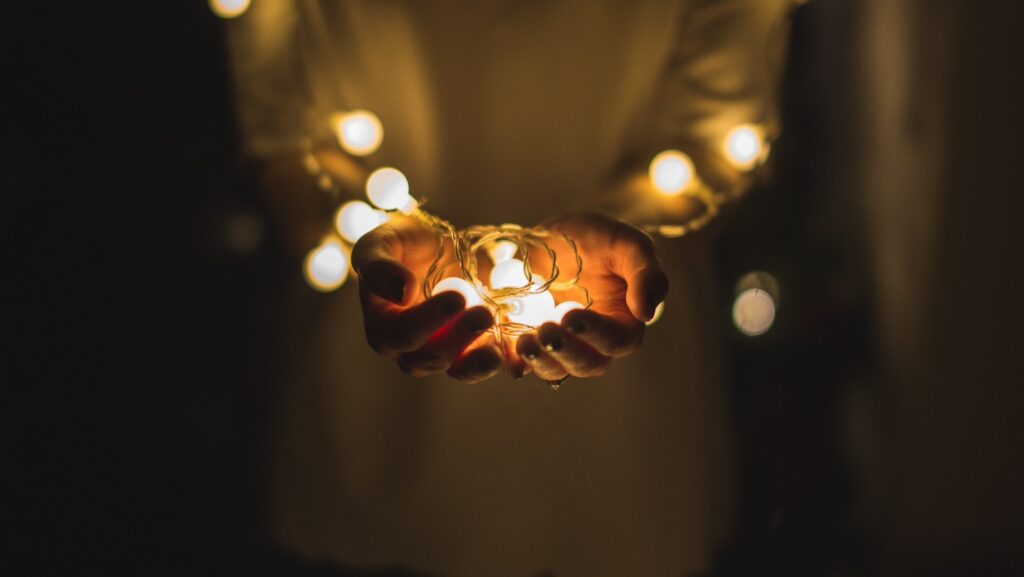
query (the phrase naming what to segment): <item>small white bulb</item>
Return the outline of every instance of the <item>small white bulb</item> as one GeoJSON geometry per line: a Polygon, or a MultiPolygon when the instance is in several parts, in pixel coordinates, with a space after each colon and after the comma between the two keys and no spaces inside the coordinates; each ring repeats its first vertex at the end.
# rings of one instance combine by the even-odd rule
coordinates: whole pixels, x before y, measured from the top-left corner
{"type": "Polygon", "coordinates": [[[512,308],[506,315],[509,321],[533,327],[538,327],[546,322],[550,322],[554,315],[555,307],[554,298],[548,290],[540,293],[534,293],[515,298],[508,301],[512,308]]]}
{"type": "Polygon", "coordinates": [[[364,235],[389,220],[386,213],[374,209],[366,203],[358,200],[348,202],[342,205],[337,212],[335,218],[335,226],[341,236],[347,241],[354,244],[364,235]]]}
{"type": "Polygon", "coordinates": [[[758,288],[750,288],[740,293],[734,301],[733,312],[733,319],[736,326],[741,332],[749,336],[756,336],[764,333],[770,329],[775,318],[776,306],[774,301],[768,292],[758,288]]]}
{"type": "Polygon", "coordinates": [[[369,177],[366,184],[366,192],[371,202],[379,208],[386,210],[392,210],[408,208],[411,198],[409,194],[409,183],[403,173],[395,168],[387,167],[375,170],[369,177]]]}
{"type": "Polygon", "coordinates": [[[727,160],[736,168],[742,170],[750,170],[761,158],[764,146],[762,133],[756,126],[744,124],[736,127],[730,131],[725,140],[725,152],[727,160]]]}
{"type": "Polygon", "coordinates": [[[553,315],[550,322],[561,323],[567,313],[573,310],[584,309],[584,305],[575,301],[565,301],[560,303],[554,308],[553,315]]]}
{"type": "Polygon", "coordinates": [[[513,258],[518,250],[518,246],[515,242],[508,240],[498,240],[487,247],[488,254],[494,264],[500,264],[513,258]]]}
{"type": "Polygon", "coordinates": [[[374,114],[366,110],[356,110],[334,115],[331,120],[340,146],[347,152],[355,156],[365,156],[371,154],[379,148],[383,138],[383,129],[379,118],[374,114]]]}
{"type": "Polygon", "coordinates": [[[492,270],[490,276],[490,287],[493,289],[526,287],[528,281],[526,275],[523,261],[518,259],[513,258],[496,264],[492,270]]]}
{"type": "Polygon", "coordinates": [[[464,279],[459,277],[447,277],[435,284],[432,290],[432,295],[436,295],[442,292],[449,291],[457,292],[465,298],[466,308],[482,305],[483,301],[481,297],[473,285],[464,279]]]}
{"type": "Polygon", "coordinates": [[[228,19],[235,18],[246,12],[250,5],[251,0],[209,0],[209,7],[214,13],[222,18],[228,19]]]}
{"type": "Polygon", "coordinates": [[[346,280],[349,268],[348,258],[344,252],[340,243],[336,240],[328,240],[308,252],[304,262],[304,271],[307,282],[314,288],[323,292],[328,292],[336,289],[342,285],[346,280]]]}
{"type": "Polygon", "coordinates": [[[694,181],[694,167],[691,159],[685,154],[677,150],[666,150],[655,156],[649,167],[649,177],[656,190],[667,196],[674,196],[684,192],[694,181]]]}

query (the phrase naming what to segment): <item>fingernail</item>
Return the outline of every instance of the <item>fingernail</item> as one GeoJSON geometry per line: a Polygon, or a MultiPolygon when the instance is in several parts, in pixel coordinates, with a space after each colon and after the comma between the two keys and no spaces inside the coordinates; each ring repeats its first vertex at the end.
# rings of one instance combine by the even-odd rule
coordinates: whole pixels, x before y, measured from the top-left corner
{"type": "Polygon", "coordinates": [[[397,304],[401,304],[404,299],[405,280],[400,277],[394,277],[387,282],[387,285],[384,290],[385,294],[383,296],[389,300],[397,304]]]}
{"type": "Polygon", "coordinates": [[[560,337],[552,335],[550,335],[543,339],[542,344],[547,351],[552,352],[560,351],[564,347],[564,343],[560,337]]]}

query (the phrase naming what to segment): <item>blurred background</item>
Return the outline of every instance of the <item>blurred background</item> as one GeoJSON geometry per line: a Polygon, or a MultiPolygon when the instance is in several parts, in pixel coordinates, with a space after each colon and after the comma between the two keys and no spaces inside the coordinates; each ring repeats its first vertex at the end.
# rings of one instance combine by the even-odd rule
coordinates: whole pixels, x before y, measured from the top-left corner
{"type": "MultiPolygon", "coordinates": [[[[748,271],[767,271],[780,285],[775,326],[757,338],[732,330],[730,357],[733,417],[740,441],[741,503],[737,532],[719,554],[715,575],[1012,575],[1024,569],[1024,435],[1019,331],[1024,327],[1019,184],[1021,82],[1018,37],[1021,3],[911,0],[816,0],[796,10],[783,93],[783,130],[764,177],[713,241],[720,291],[731,294],[748,271]]],[[[267,384],[257,359],[271,346],[278,311],[265,309],[297,266],[266,239],[256,195],[239,159],[221,20],[197,1],[4,8],[3,193],[7,347],[5,429],[10,529],[21,574],[108,574],[401,575],[400,570],[368,573],[298,560],[272,547],[261,529],[259,463],[266,439],[267,384]]]]}

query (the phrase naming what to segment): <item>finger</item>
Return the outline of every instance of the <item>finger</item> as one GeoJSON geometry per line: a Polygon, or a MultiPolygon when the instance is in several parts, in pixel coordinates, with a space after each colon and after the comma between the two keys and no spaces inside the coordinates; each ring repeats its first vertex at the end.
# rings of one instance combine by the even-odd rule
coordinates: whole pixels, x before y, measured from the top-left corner
{"type": "Polygon", "coordinates": [[[538,377],[548,381],[558,381],[568,376],[568,371],[555,359],[544,351],[534,333],[528,333],[520,336],[517,342],[516,350],[519,355],[538,377]]]}
{"type": "Polygon", "coordinates": [[[426,344],[429,338],[463,312],[465,300],[461,294],[449,291],[443,292],[416,305],[405,309],[389,303],[362,289],[365,329],[370,344],[377,351],[383,354],[403,353],[418,349],[426,344]]]}
{"type": "Polygon", "coordinates": [[[493,326],[494,319],[492,314],[486,307],[475,307],[463,312],[454,320],[429,337],[424,345],[416,350],[401,354],[398,359],[399,365],[405,372],[418,376],[447,370],[466,348],[486,330],[493,326]]]}
{"type": "Polygon", "coordinates": [[[510,337],[503,340],[506,364],[511,375],[516,379],[520,379],[527,373],[531,372],[531,368],[518,353],[516,349],[517,337],[510,337]]]}
{"type": "Polygon", "coordinates": [[[448,375],[457,380],[468,383],[476,383],[493,376],[501,369],[502,361],[502,354],[497,344],[490,338],[487,344],[470,349],[457,359],[448,370],[448,375]]]}
{"type": "Polygon", "coordinates": [[[634,352],[642,343],[644,332],[644,324],[639,322],[627,312],[614,312],[607,314],[598,313],[592,310],[574,310],[565,315],[561,324],[574,337],[588,344],[601,354],[612,357],[619,357],[634,352]]]}
{"type": "Polygon", "coordinates": [[[611,358],[603,355],[586,343],[567,333],[564,328],[554,323],[546,323],[537,330],[537,338],[544,350],[572,375],[579,377],[588,377],[602,374],[606,371],[611,358]]]}
{"type": "Polygon", "coordinates": [[[415,279],[422,279],[432,262],[439,256],[439,252],[444,246],[436,232],[414,219],[408,217],[392,216],[390,222],[376,228],[362,237],[353,248],[352,258],[353,268],[359,273],[361,286],[365,286],[375,294],[397,304],[410,304],[416,300],[415,279]]]}
{"type": "Polygon", "coordinates": [[[664,300],[669,288],[668,278],[662,270],[655,253],[653,242],[647,235],[634,228],[622,224],[623,228],[616,237],[613,247],[612,271],[626,281],[627,287],[626,301],[630,311],[637,320],[645,322],[651,319],[657,306],[664,300]]]}

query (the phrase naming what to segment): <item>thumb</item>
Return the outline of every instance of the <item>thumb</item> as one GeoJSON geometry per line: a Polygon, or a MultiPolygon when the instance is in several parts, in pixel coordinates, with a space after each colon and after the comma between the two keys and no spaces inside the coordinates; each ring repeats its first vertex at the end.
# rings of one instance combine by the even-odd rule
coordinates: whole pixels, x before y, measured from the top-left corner
{"type": "Polygon", "coordinates": [[[614,245],[613,271],[625,281],[627,286],[626,303],[633,317],[642,322],[646,322],[653,318],[656,307],[662,302],[668,293],[669,285],[668,277],[663,271],[658,260],[653,242],[649,236],[634,228],[622,225],[614,245]]]}
{"type": "Polygon", "coordinates": [[[627,278],[627,304],[632,315],[641,322],[646,322],[653,318],[656,308],[666,297],[669,286],[668,278],[660,268],[656,266],[638,270],[631,278],[627,278]]]}
{"type": "Polygon", "coordinates": [[[400,237],[387,225],[383,225],[366,234],[357,242],[352,251],[352,265],[359,275],[360,284],[371,293],[398,305],[404,305],[411,301],[415,293],[414,287],[415,281],[414,275],[400,262],[402,246],[400,237]]]}

